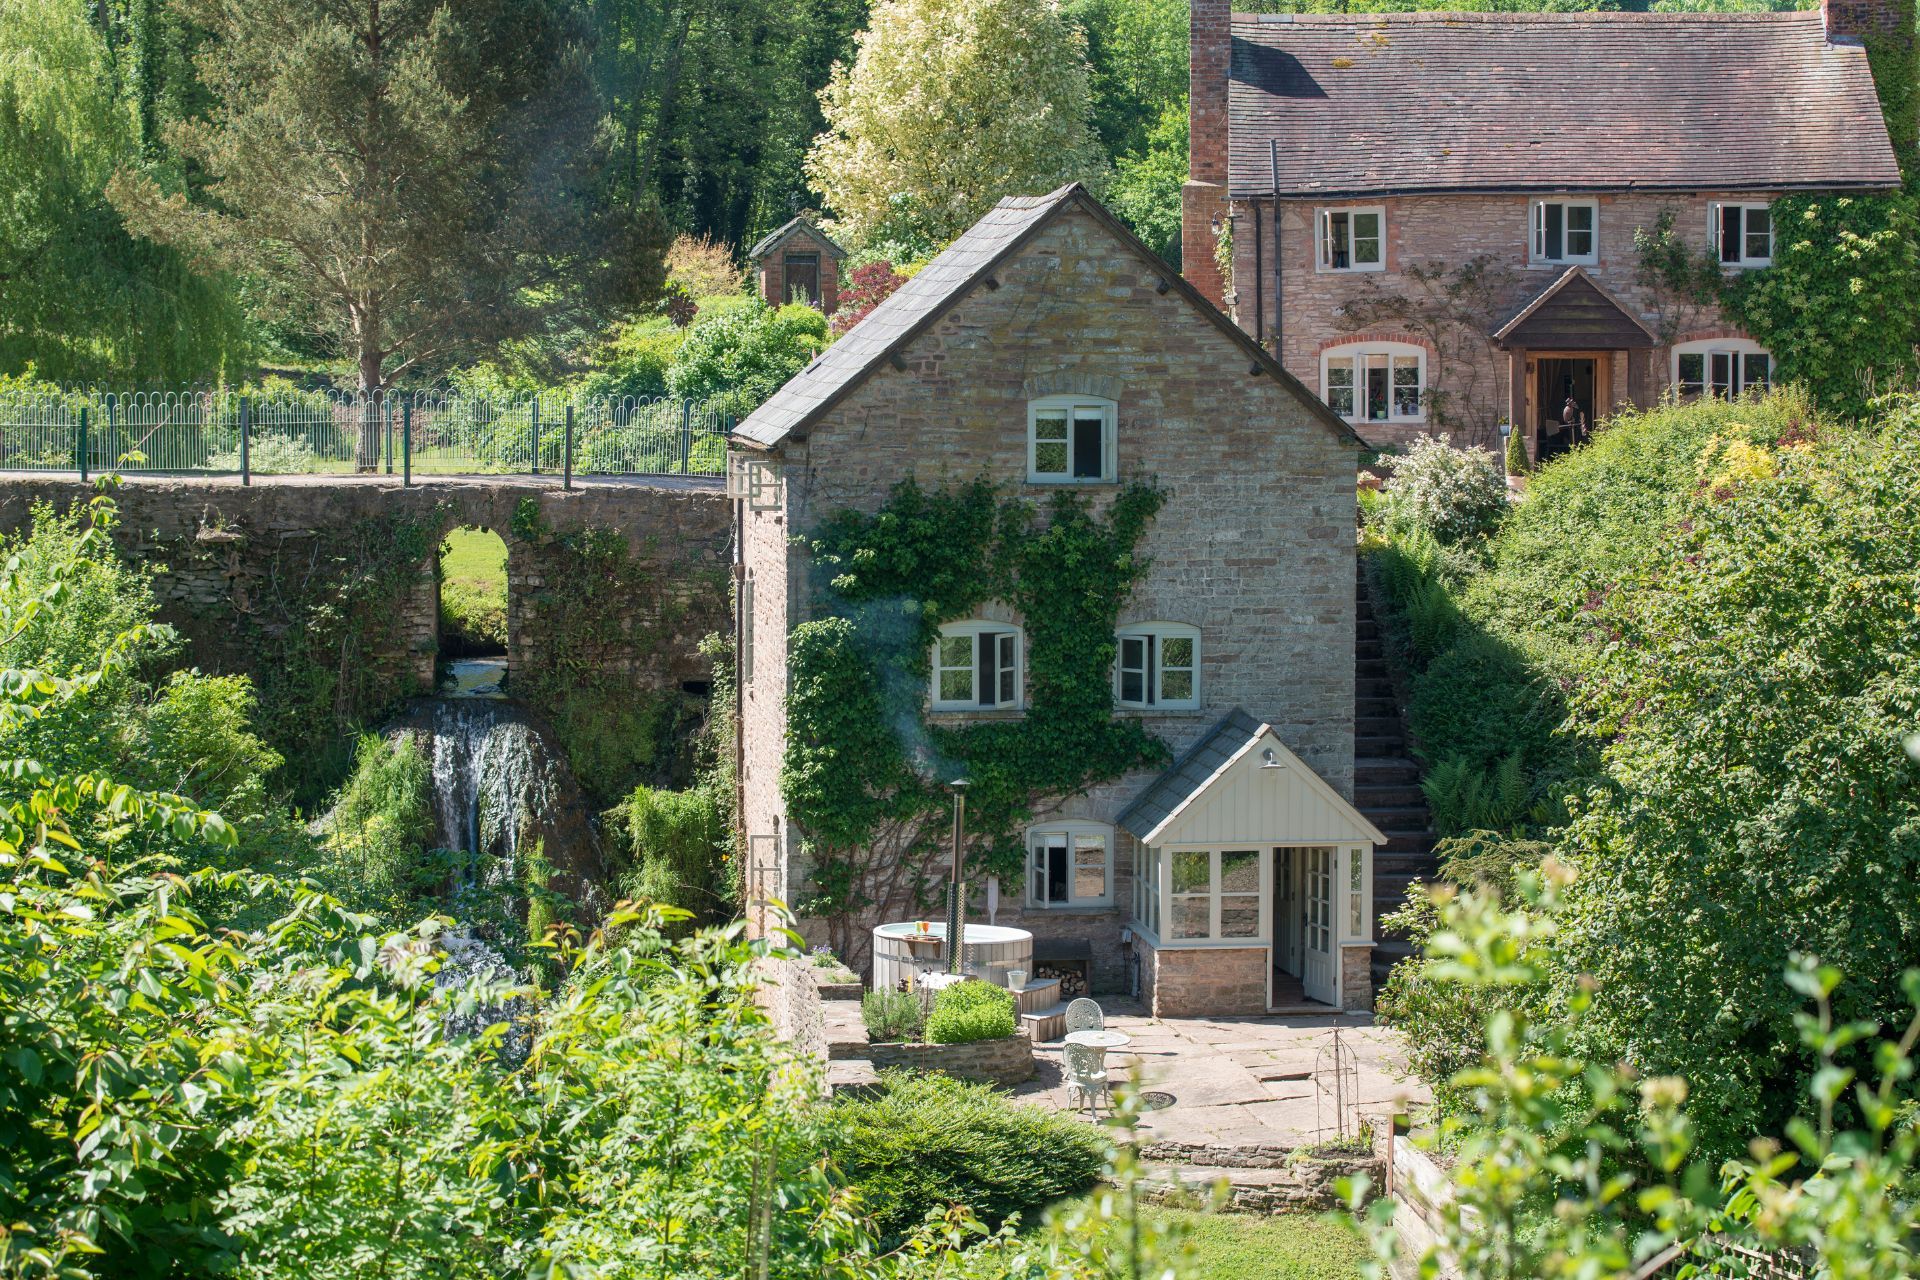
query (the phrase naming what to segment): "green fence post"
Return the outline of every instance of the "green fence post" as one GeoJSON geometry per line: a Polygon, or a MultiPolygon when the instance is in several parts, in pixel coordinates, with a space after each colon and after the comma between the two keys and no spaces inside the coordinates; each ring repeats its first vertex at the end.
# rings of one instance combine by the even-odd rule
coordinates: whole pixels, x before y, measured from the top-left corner
{"type": "Polygon", "coordinates": [[[394,430],[393,417],[390,404],[384,396],[381,401],[381,412],[385,429],[386,473],[390,476],[394,474],[394,430]]]}
{"type": "Polygon", "coordinates": [[[411,487],[412,400],[408,399],[402,402],[402,447],[403,469],[403,487],[411,487]]]}
{"type": "Polygon", "coordinates": [[[243,486],[250,486],[250,401],[245,397],[241,397],[239,405],[239,453],[242,482],[243,486]]]}
{"type": "Polygon", "coordinates": [[[692,400],[682,400],[682,406],[679,461],[679,472],[684,475],[689,471],[692,425],[692,400]]]}
{"type": "Polygon", "coordinates": [[[81,483],[86,484],[89,480],[89,437],[88,433],[89,411],[85,405],[80,408],[79,424],[78,459],[81,483]]]}
{"type": "Polygon", "coordinates": [[[540,443],[539,420],[539,399],[536,394],[530,402],[530,472],[537,475],[539,471],[539,453],[540,443]]]}
{"type": "Polygon", "coordinates": [[[575,409],[572,403],[566,405],[563,453],[563,466],[564,470],[563,489],[572,490],[575,409]]]}

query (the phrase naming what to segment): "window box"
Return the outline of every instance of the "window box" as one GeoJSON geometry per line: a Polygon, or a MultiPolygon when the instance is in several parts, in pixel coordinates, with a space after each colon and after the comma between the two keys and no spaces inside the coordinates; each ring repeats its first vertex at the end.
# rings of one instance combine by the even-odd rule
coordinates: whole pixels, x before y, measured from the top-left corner
{"type": "Polygon", "coordinates": [[[936,711],[1018,710],[1022,706],[1023,680],[1023,635],[1013,624],[975,620],[942,625],[931,654],[931,708],[936,711]]]}
{"type": "Polygon", "coordinates": [[[1771,265],[1773,244],[1770,206],[1766,204],[1721,203],[1711,206],[1708,232],[1710,252],[1725,267],[1756,268],[1771,265]]]}
{"type": "Polygon", "coordinates": [[[1562,265],[1592,265],[1598,262],[1598,206],[1595,200],[1577,200],[1543,199],[1532,202],[1530,210],[1530,260],[1537,264],[1562,265]]]}
{"type": "Polygon", "coordinates": [[[1028,855],[1027,906],[1046,909],[1105,908],[1113,903],[1113,828],[1099,823],[1063,823],[1037,826],[1029,830],[1027,838],[1028,855]]]}
{"type": "Polygon", "coordinates": [[[1112,401],[1076,396],[1049,396],[1028,403],[1028,482],[1039,484],[1083,484],[1112,482],[1117,477],[1117,407],[1112,401]]]}
{"type": "Polygon", "coordinates": [[[1385,226],[1385,206],[1321,209],[1317,215],[1317,264],[1320,272],[1379,271],[1384,270],[1385,226]]]}

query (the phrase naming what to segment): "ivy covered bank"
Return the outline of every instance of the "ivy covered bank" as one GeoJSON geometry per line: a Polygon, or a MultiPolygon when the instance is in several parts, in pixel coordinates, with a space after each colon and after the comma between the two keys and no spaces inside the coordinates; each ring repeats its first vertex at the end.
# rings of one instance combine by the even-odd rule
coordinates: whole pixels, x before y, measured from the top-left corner
{"type": "Polygon", "coordinates": [[[788,901],[812,934],[861,964],[872,924],[924,917],[946,872],[951,813],[945,782],[968,779],[970,917],[1030,930],[1037,945],[1085,954],[1096,990],[1140,989],[1161,1013],[1260,1012],[1292,999],[1364,1008],[1372,933],[1370,849],[1379,836],[1352,808],[1353,473],[1358,445],[1353,433],[1075,185],[1046,196],[1007,199],[745,422],[736,434],[742,817],[749,902],[788,901]]]}

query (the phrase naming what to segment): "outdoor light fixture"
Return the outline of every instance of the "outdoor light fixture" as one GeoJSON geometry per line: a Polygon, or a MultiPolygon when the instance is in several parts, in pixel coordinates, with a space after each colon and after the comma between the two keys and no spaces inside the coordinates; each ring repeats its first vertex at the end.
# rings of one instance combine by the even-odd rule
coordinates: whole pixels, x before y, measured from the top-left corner
{"type": "Polygon", "coordinates": [[[965,894],[963,871],[965,793],[969,782],[964,779],[955,779],[946,784],[954,803],[954,821],[947,921],[948,973],[959,974],[963,971],[965,894]]]}
{"type": "Polygon", "coordinates": [[[1275,770],[1284,769],[1285,765],[1278,760],[1276,752],[1272,747],[1268,747],[1263,750],[1262,757],[1263,762],[1260,767],[1264,770],[1270,769],[1275,770]]]}

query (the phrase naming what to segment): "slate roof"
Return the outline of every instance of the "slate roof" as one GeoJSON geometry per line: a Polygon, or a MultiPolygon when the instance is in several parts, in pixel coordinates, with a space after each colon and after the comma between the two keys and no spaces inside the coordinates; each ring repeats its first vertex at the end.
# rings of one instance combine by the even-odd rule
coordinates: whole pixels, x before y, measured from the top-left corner
{"type": "Polygon", "coordinates": [[[1072,205],[1086,210],[1160,272],[1172,292],[1178,293],[1246,351],[1254,367],[1281,382],[1322,423],[1358,448],[1363,446],[1351,427],[1186,282],[1173,268],[1163,263],[1076,182],[1042,196],[1008,196],[787,383],[734,429],[732,440],[751,447],[769,448],[800,432],[954,305],[1058,212],[1072,205]]]}
{"type": "Polygon", "coordinates": [[[1868,189],[1897,187],[1900,177],[1864,53],[1858,42],[1827,41],[1819,11],[1779,13],[1412,13],[1353,15],[1233,15],[1230,94],[1230,192],[1352,196],[1477,190],[1530,191],[1868,189]]]}
{"type": "Polygon", "coordinates": [[[1145,839],[1173,812],[1202,790],[1222,767],[1253,740],[1265,732],[1266,726],[1237,706],[1184,753],[1120,813],[1115,823],[1139,839],[1145,839]]]}
{"type": "Polygon", "coordinates": [[[836,259],[843,259],[847,256],[845,250],[803,216],[797,216],[764,237],[749,250],[747,255],[750,261],[756,261],[768,254],[784,240],[797,233],[804,233],[823,247],[836,259]]]}

